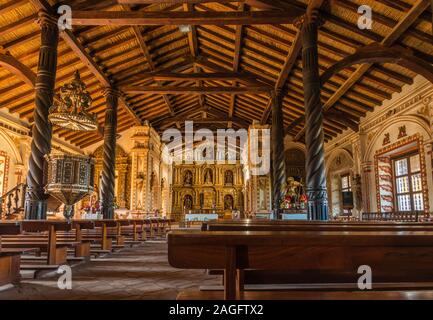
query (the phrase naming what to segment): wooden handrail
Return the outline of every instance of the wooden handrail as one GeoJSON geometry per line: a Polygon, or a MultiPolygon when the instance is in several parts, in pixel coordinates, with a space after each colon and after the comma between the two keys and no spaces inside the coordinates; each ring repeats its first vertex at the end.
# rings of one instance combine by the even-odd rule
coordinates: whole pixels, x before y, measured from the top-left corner
{"type": "Polygon", "coordinates": [[[17,185],[13,188],[4,194],[0,198],[0,218],[3,218],[3,204],[6,204],[6,218],[12,215],[13,212],[16,212],[23,208],[24,208],[25,194],[27,187],[27,185],[23,183],[17,185]]]}

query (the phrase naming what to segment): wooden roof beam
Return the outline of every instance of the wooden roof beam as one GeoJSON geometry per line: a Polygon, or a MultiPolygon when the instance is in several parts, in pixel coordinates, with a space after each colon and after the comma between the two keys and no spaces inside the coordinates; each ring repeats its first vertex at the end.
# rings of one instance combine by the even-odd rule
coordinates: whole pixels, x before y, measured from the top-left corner
{"type": "MultiPolygon", "coordinates": [[[[380,42],[383,46],[392,46],[410,27],[427,8],[431,3],[427,0],[417,0],[416,2],[400,21],[396,24],[389,34],[383,38],[380,42]]],[[[338,101],[341,98],[366,74],[373,65],[373,62],[360,65],[356,70],[346,81],[328,100],[323,106],[323,111],[325,112],[334,106],[338,101]]],[[[305,132],[305,127],[295,136],[295,141],[299,140],[305,132]]]]}
{"type": "Polygon", "coordinates": [[[153,78],[154,80],[167,81],[189,80],[190,81],[213,81],[211,80],[220,81],[235,81],[240,80],[251,81],[255,81],[255,79],[249,75],[244,74],[240,72],[219,72],[207,73],[203,72],[191,73],[160,72],[151,72],[147,73],[140,73],[140,80],[144,80],[149,78],[153,78]]]}
{"type": "Polygon", "coordinates": [[[12,0],[7,3],[0,5],[0,16],[7,13],[9,11],[17,8],[20,6],[27,4],[29,2],[26,0],[12,0]]]}
{"type": "MultiPolygon", "coordinates": [[[[243,27],[242,25],[238,25],[236,26],[235,35],[235,45],[233,61],[233,72],[238,72],[239,69],[241,52],[242,42],[243,27]]],[[[231,98],[228,114],[228,115],[230,119],[233,115],[236,103],[236,95],[232,95],[231,98]]],[[[247,8],[246,8],[244,2],[239,5],[238,11],[241,12],[245,12],[247,8]]],[[[237,81],[233,81],[232,87],[237,87],[238,85],[237,81]]],[[[228,124],[231,125],[231,123],[228,124]]]]}
{"type": "MultiPolygon", "coordinates": [[[[75,36],[70,30],[66,30],[60,33],[61,38],[69,45],[72,50],[89,69],[100,82],[104,87],[113,87],[113,85],[108,77],[104,73],[101,69],[97,64],[91,55],[86,51],[82,45],[75,36]]],[[[119,104],[130,114],[136,124],[141,125],[142,123],[141,119],[137,116],[132,108],[126,101],[123,95],[119,100],[119,104]]],[[[42,9],[55,14],[50,4],[45,0],[30,0],[33,5],[38,9],[42,9]]]]}
{"type": "Polygon", "coordinates": [[[13,74],[14,74],[24,82],[34,88],[36,80],[36,74],[29,68],[25,65],[20,62],[10,54],[4,51],[2,53],[2,49],[0,46],[0,66],[6,69],[13,74]]]}
{"type": "Polygon", "coordinates": [[[241,2],[246,1],[244,0],[117,0],[118,3],[121,4],[135,5],[144,4],[158,4],[162,3],[175,4],[193,4],[214,3],[222,3],[241,2]]]}
{"type": "MultiPolygon", "coordinates": [[[[281,90],[284,86],[290,74],[296,65],[296,61],[297,61],[302,49],[302,32],[301,27],[296,33],[295,37],[292,43],[282,68],[275,85],[275,91],[281,90]]],[[[268,121],[269,116],[271,112],[272,102],[272,98],[270,98],[268,103],[264,111],[262,116],[261,123],[264,124],[268,121]]],[[[312,10],[319,9],[322,5],[324,0],[310,0],[310,1],[306,10],[307,12],[311,12],[312,10]]]]}
{"type": "Polygon", "coordinates": [[[72,21],[72,25],[107,25],[116,26],[127,25],[131,26],[148,25],[241,25],[264,24],[291,24],[297,18],[305,12],[300,9],[299,10],[281,11],[276,10],[266,11],[234,12],[229,11],[221,12],[198,11],[194,12],[185,12],[177,11],[163,12],[159,11],[155,12],[139,11],[85,11],[75,10],[73,14],[72,21]]]}
{"type": "MultiPolygon", "coordinates": [[[[145,40],[138,25],[133,25],[132,30],[139,45],[140,49],[145,57],[149,65],[151,71],[155,71],[156,67],[145,40]]],[[[168,96],[167,95],[163,95],[163,99],[171,115],[175,115],[174,109],[168,96]]],[[[124,5],[125,6],[122,6],[124,10],[131,10],[130,8],[124,5]]],[[[135,13],[135,11],[125,11],[128,13],[135,13]]],[[[161,85],[161,83],[157,81],[157,85],[161,85]]]]}
{"type": "Polygon", "coordinates": [[[258,86],[234,87],[226,87],[220,86],[216,87],[204,86],[200,87],[194,86],[177,87],[173,86],[137,86],[133,87],[122,87],[123,92],[135,95],[136,94],[161,94],[165,95],[170,94],[234,94],[257,93],[263,93],[270,94],[270,90],[266,87],[258,86]]]}

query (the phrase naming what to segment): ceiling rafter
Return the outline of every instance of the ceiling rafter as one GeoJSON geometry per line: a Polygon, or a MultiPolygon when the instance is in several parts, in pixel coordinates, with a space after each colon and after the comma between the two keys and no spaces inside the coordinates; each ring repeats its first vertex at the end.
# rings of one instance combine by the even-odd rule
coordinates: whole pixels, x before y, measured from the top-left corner
{"type": "MultiPolygon", "coordinates": [[[[242,37],[244,30],[244,26],[242,25],[237,25],[235,31],[235,45],[233,61],[233,72],[238,72],[239,70],[241,53],[242,45],[242,37]]],[[[235,108],[236,102],[236,95],[232,95],[231,98],[228,114],[229,118],[233,116],[235,108]]],[[[244,12],[249,10],[248,9],[245,5],[244,3],[241,3],[238,8],[239,13],[240,12],[244,12]]],[[[239,86],[237,81],[233,81],[233,87],[239,86]]],[[[230,128],[231,124],[231,123],[227,124],[230,128]]]]}
{"type": "MultiPolygon", "coordinates": [[[[64,40],[80,59],[90,70],[103,86],[108,87],[113,87],[112,83],[95,61],[93,57],[88,53],[75,36],[70,30],[66,30],[60,33],[61,38],[64,40]]],[[[122,95],[119,100],[120,104],[131,116],[136,124],[142,125],[141,120],[136,114],[131,106],[127,102],[124,96],[122,95]]],[[[53,10],[50,4],[45,0],[30,0],[36,8],[45,10],[49,12],[53,13],[53,10]]]]}
{"type": "MultiPolygon", "coordinates": [[[[428,7],[431,3],[427,0],[417,0],[415,4],[411,8],[399,22],[394,27],[391,32],[380,41],[382,45],[387,47],[391,46],[398,41],[398,40],[428,7]]],[[[339,99],[343,97],[370,69],[375,64],[371,63],[367,63],[359,66],[356,70],[345,82],[327,101],[323,106],[323,112],[325,113],[335,105],[339,99]]],[[[304,128],[296,135],[294,140],[297,141],[301,139],[305,133],[305,125],[304,128]]]]}
{"type": "MultiPolygon", "coordinates": [[[[295,66],[302,48],[302,31],[300,27],[297,31],[293,41],[292,41],[290,49],[285,60],[282,68],[280,73],[279,73],[277,81],[275,85],[275,90],[278,91],[282,90],[286,83],[286,82],[295,66]]],[[[272,106],[272,98],[270,98],[268,103],[263,113],[261,121],[262,124],[265,124],[268,120],[272,106]]],[[[310,0],[309,4],[307,8],[307,12],[311,12],[313,10],[318,10],[322,5],[324,0],[310,0]]]]}

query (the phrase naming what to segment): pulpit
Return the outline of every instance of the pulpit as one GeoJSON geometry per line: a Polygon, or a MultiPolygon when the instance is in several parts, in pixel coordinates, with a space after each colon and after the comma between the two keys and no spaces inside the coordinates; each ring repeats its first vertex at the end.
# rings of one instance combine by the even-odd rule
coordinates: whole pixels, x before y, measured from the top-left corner
{"type": "Polygon", "coordinates": [[[95,190],[94,189],[94,160],[87,156],[59,154],[53,154],[48,156],[47,155],[48,169],[48,175],[47,179],[46,192],[65,204],[64,217],[69,220],[73,215],[73,205],[95,190]]]}

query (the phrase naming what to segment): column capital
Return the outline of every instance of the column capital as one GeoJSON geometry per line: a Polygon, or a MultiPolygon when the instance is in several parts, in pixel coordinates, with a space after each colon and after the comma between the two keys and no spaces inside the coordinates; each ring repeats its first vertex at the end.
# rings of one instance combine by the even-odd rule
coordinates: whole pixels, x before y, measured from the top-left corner
{"type": "Polygon", "coordinates": [[[122,94],[121,93],[118,89],[111,87],[105,87],[103,90],[103,95],[106,97],[110,96],[121,97],[122,94]]]}
{"type": "Polygon", "coordinates": [[[325,20],[324,17],[320,13],[319,9],[314,9],[312,10],[307,12],[296,19],[293,24],[298,30],[302,30],[303,26],[310,23],[314,23],[318,26],[316,27],[320,27],[324,24],[325,20]]]}
{"type": "Polygon", "coordinates": [[[42,9],[38,11],[38,19],[37,21],[40,26],[54,26],[58,28],[58,18],[54,16],[50,13],[47,11],[43,9],[42,9]]]}

